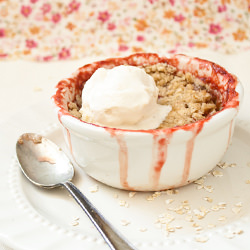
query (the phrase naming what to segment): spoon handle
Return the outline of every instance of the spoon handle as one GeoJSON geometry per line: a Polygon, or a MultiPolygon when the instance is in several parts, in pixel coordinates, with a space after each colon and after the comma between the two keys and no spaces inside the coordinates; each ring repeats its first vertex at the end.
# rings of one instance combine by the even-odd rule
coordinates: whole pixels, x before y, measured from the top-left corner
{"type": "Polygon", "coordinates": [[[62,184],[68,191],[81,207],[90,219],[102,236],[110,248],[110,249],[115,250],[135,250],[136,248],[134,247],[120,235],[102,215],[81,192],[74,184],[70,182],[67,182],[62,184]]]}

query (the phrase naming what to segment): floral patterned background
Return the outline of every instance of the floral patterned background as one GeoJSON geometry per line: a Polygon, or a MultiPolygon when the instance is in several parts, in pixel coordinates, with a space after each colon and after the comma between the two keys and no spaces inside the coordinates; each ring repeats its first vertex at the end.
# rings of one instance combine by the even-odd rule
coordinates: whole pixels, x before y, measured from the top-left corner
{"type": "Polygon", "coordinates": [[[224,53],[235,53],[241,51],[250,50],[250,0],[127,0],[57,0],[53,1],[39,0],[0,0],[0,56],[1,60],[16,59],[23,59],[43,61],[77,59],[89,56],[115,56],[137,52],[149,52],[168,53],[183,52],[193,49],[210,49],[224,53]]]}

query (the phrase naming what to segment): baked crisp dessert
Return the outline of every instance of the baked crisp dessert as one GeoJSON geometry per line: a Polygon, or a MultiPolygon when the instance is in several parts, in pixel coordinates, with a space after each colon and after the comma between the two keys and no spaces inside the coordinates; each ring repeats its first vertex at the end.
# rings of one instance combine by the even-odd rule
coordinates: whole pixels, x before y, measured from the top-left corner
{"type": "MultiPolygon", "coordinates": [[[[160,129],[186,125],[205,118],[220,110],[221,106],[220,100],[219,100],[211,87],[192,75],[191,73],[179,71],[174,67],[165,63],[159,63],[157,64],[140,66],[144,69],[146,73],[152,76],[159,90],[158,103],[162,105],[169,105],[173,108],[158,128],[160,129]]],[[[76,102],[69,102],[68,107],[70,114],[81,120],[82,115],[79,111],[81,107],[81,97],[77,96],[76,102]]]]}

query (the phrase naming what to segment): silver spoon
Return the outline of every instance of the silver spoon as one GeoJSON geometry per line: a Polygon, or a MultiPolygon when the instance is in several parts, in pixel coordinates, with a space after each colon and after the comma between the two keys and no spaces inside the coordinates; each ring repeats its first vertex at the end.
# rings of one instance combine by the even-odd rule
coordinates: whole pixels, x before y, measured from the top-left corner
{"type": "Polygon", "coordinates": [[[79,190],[70,182],[74,175],[74,169],[69,159],[62,150],[49,140],[39,135],[32,133],[26,133],[19,138],[16,144],[16,149],[17,157],[19,161],[21,169],[25,176],[34,184],[40,187],[51,188],[61,186],[65,187],[81,207],[93,223],[108,245],[113,250],[134,250],[135,248],[116,231],[111,225],[79,190]]]}

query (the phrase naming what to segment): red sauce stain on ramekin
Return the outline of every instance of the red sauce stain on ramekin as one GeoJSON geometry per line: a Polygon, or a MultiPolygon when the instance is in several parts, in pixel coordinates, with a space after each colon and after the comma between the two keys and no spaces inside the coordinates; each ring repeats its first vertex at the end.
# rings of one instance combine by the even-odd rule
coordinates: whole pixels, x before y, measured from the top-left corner
{"type": "MultiPolygon", "coordinates": [[[[152,164],[149,173],[149,179],[153,187],[157,189],[163,167],[167,160],[167,152],[169,143],[174,132],[180,130],[191,131],[192,135],[186,145],[185,162],[183,168],[182,179],[180,185],[185,185],[188,181],[193,152],[196,138],[201,131],[205,123],[211,119],[214,115],[188,125],[167,129],[162,129],[160,134],[164,134],[164,136],[159,136],[158,130],[131,130],[108,128],[104,129],[109,132],[110,136],[116,139],[119,148],[118,157],[119,158],[120,178],[121,186],[126,189],[131,190],[135,189],[128,184],[128,149],[123,135],[128,132],[137,132],[153,134],[153,141],[152,164]]],[[[112,58],[102,61],[92,63],[79,68],[77,72],[70,78],[65,79],[59,82],[57,86],[57,91],[53,98],[54,102],[59,109],[58,115],[60,122],[62,115],[71,116],[68,111],[68,102],[74,102],[77,96],[80,96],[85,83],[99,67],[110,68],[125,64],[135,66],[141,66],[146,64],[167,63],[179,69],[181,57],[186,57],[183,55],[175,55],[170,58],[160,57],[156,54],[150,53],[140,53],[122,58],[112,58]]],[[[209,84],[214,93],[220,100],[222,108],[218,113],[229,108],[238,108],[239,104],[239,95],[235,89],[238,83],[237,79],[234,75],[230,74],[222,67],[212,62],[197,58],[190,58],[188,65],[183,71],[190,72],[205,83],[209,84]],[[192,70],[191,64],[198,63],[198,69],[192,70]],[[212,71],[209,76],[200,72],[204,71],[212,71]],[[221,84],[218,75],[222,78],[225,84],[221,84]]],[[[230,142],[232,126],[232,122],[230,124],[228,144],[230,142]]],[[[70,143],[70,134],[68,130],[68,140],[70,143]]],[[[72,145],[69,143],[70,150],[72,151],[72,145]]],[[[99,125],[92,124],[94,127],[99,125]]],[[[84,121],[78,120],[84,123],[84,121]]]]}
{"type": "Polygon", "coordinates": [[[156,190],[159,184],[160,177],[161,175],[162,169],[167,159],[168,146],[170,142],[172,135],[172,133],[163,135],[156,132],[158,131],[156,129],[154,134],[153,132],[153,140],[152,157],[152,161],[150,170],[149,175],[149,181],[153,190],[156,190]]]}
{"type": "Polygon", "coordinates": [[[195,142],[195,140],[199,133],[201,132],[205,122],[205,120],[200,120],[199,122],[191,124],[187,127],[189,128],[184,130],[193,132],[191,137],[188,141],[186,147],[185,161],[184,166],[181,183],[180,182],[180,186],[182,186],[188,183],[188,179],[190,171],[191,164],[192,158],[195,142]]]}
{"type": "Polygon", "coordinates": [[[128,150],[127,145],[122,132],[120,131],[115,130],[111,128],[107,128],[106,126],[105,130],[109,133],[111,137],[116,139],[118,146],[118,153],[119,167],[120,179],[120,183],[122,187],[128,190],[134,190],[134,188],[130,187],[128,183],[128,150]]]}

